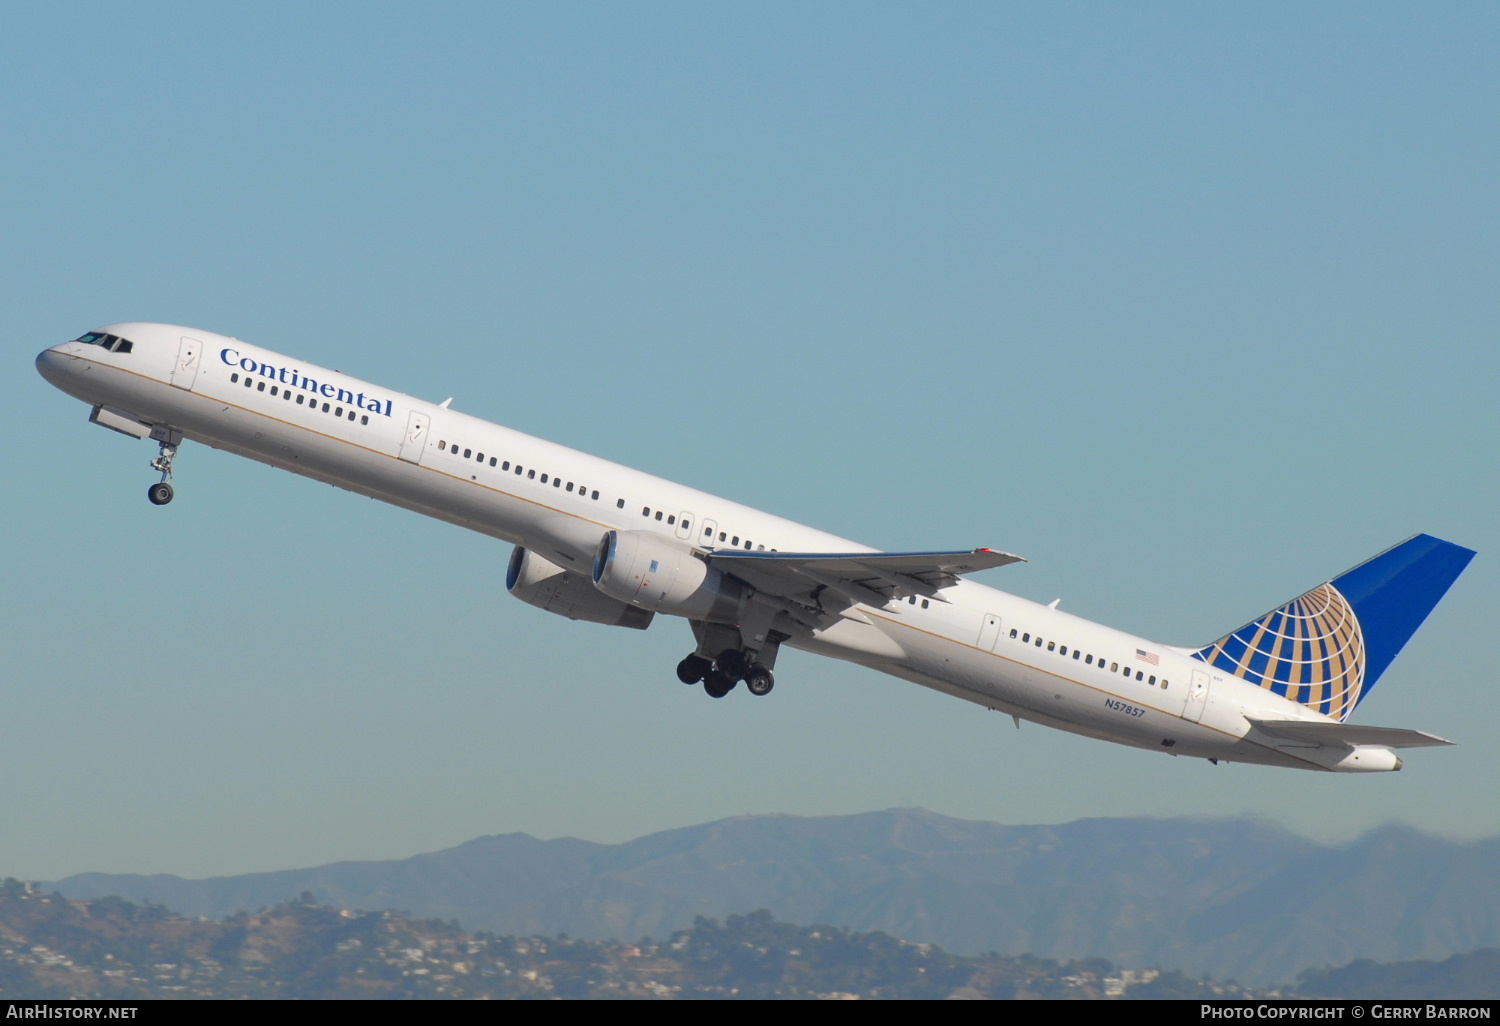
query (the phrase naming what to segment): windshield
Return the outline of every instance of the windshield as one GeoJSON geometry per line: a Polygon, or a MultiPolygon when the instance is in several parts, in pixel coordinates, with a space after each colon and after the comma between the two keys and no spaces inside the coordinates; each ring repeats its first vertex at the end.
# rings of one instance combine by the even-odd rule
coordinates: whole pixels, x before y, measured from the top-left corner
{"type": "Polygon", "coordinates": [[[112,352],[129,353],[133,350],[133,345],[130,341],[114,335],[89,331],[74,341],[79,343],[100,346],[112,352]]]}

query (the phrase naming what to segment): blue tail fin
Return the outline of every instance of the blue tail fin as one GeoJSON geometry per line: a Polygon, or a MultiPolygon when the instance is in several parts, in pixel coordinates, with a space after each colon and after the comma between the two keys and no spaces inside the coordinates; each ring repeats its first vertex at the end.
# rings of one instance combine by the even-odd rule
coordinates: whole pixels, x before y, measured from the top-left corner
{"type": "Polygon", "coordinates": [[[1474,556],[1473,551],[1424,534],[1409,539],[1248,624],[1194,654],[1195,658],[1343,722],[1353,711],[1474,556]]]}

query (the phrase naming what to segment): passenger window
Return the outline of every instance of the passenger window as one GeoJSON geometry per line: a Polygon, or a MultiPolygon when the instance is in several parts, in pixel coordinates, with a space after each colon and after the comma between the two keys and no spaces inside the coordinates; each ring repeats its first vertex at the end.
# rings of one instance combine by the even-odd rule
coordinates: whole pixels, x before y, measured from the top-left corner
{"type": "Polygon", "coordinates": [[[536,472],[534,469],[527,472],[528,479],[534,480],[536,477],[536,472]]]}
{"type": "Polygon", "coordinates": [[[472,449],[465,448],[463,452],[464,459],[469,459],[472,455],[472,449]]]}
{"type": "Polygon", "coordinates": [[[667,523],[670,525],[675,525],[675,515],[669,515],[667,518],[667,523]]]}
{"type": "MultiPolygon", "coordinates": [[[[362,426],[368,426],[368,415],[361,415],[360,421],[362,426]]],[[[493,459],[490,464],[493,465],[493,459]]]]}
{"type": "Polygon", "coordinates": [[[299,393],[296,398],[297,405],[304,405],[304,395],[299,393]]]}
{"type": "Polygon", "coordinates": [[[1073,660],[1078,660],[1082,654],[1080,650],[1074,649],[1072,656],[1073,660]]]}
{"type": "Polygon", "coordinates": [[[682,523],[685,532],[689,531],[691,527],[690,521],[684,519],[682,523]]]}
{"type": "Polygon", "coordinates": [[[1143,678],[1143,671],[1136,671],[1135,678],[1137,681],[1141,681],[1143,678]]]}
{"type": "Polygon", "coordinates": [[[330,404],[324,402],[321,406],[321,411],[325,413],[329,412],[330,404]]]}
{"type": "Polygon", "coordinates": [[[493,457],[489,457],[489,466],[493,468],[497,466],[497,458],[493,457]]]}
{"type": "Polygon", "coordinates": [[[266,386],[264,381],[257,382],[257,391],[265,391],[266,386]]]}
{"type": "Polygon", "coordinates": [[[1035,646],[1039,648],[1043,645],[1043,640],[1038,636],[1035,640],[1035,646]]]}
{"type": "Polygon", "coordinates": [[[544,484],[548,483],[548,474],[542,474],[540,479],[540,483],[544,484]]]}
{"type": "Polygon", "coordinates": [[[1048,642],[1047,647],[1048,652],[1055,651],[1056,647],[1055,642],[1048,642]]]}
{"type": "Polygon", "coordinates": [[[562,479],[554,477],[552,483],[554,488],[560,488],[562,484],[562,479]]]}
{"type": "Polygon", "coordinates": [[[503,461],[500,468],[504,471],[510,471],[510,465],[509,461],[503,461]]]}
{"type": "Polygon", "coordinates": [[[270,393],[274,398],[279,394],[277,386],[273,385],[270,389],[270,393]]]}
{"type": "Polygon", "coordinates": [[[1110,666],[1110,672],[1118,672],[1118,664],[1111,661],[1110,666]]]}
{"type": "MultiPolygon", "coordinates": [[[[599,499],[599,494],[597,490],[596,490],[591,493],[591,497],[594,501],[599,499]]],[[[620,504],[623,506],[623,499],[620,504]]]]}
{"type": "Polygon", "coordinates": [[[574,489],[574,482],[568,482],[566,489],[567,492],[572,493],[574,489]]]}
{"type": "Polygon", "coordinates": [[[703,533],[705,537],[712,537],[712,528],[705,528],[703,533]]]}
{"type": "Polygon", "coordinates": [[[356,412],[352,407],[348,412],[347,417],[351,422],[355,420],[356,412]]]}
{"type": "Polygon", "coordinates": [[[238,373],[231,373],[231,383],[238,383],[239,379],[238,373]]]}
{"type": "Polygon", "coordinates": [[[244,383],[247,388],[252,387],[253,383],[253,379],[248,376],[244,379],[244,383]]]}
{"type": "Polygon", "coordinates": [[[515,467],[515,474],[520,477],[523,473],[523,467],[518,464],[515,467]]]}
{"type": "Polygon", "coordinates": [[[1161,681],[1160,686],[1163,690],[1168,688],[1168,680],[1164,678],[1161,681]]]}
{"type": "Polygon", "coordinates": [[[1009,636],[1013,639],[1017,638],[1018,634],[1017,629],[1011,629],[1009,636]]]}
{"type": "Polygon", "coordinates": [[[739,545],[740,540],[738,536],[733,536],[732,541],[731,539],[731,544],[737,546],[739,545]]]}
{"type": "Polygon", "coordinates": [[[924,598],[921,602],[921,608],[925,609],[929,608],[929,604],[928,600],[924,598]]]}
{"type": "Polygon", "coordinates": [[[726,532],[720,531],[718,535],[718,539],[721,543],[726,540],[726,532]]]}
{"type": "Polygon", "coordinates": [[[655,520],[659,522],[663,519],[663,513],[660,511],[656,511],[655,516],[655,520]]]}
{"type": "Polygon", "coordinates": [[[649,507],[643,507],[642,513],[643,517],[649,517],[650,513],[649,507]]]}
{"type": "Polygon", "coordinates": [[[1154,686],[1156,683],[1156,679],[1155,675],[1151,675],[1148,680],[1149,684],[1154,686]]]}
{"type": "Polygon", "coordinates": [[[621,499],[617,500],[617,508],[623,509],[625,504],[625,503],[622,497],[621,499]]]}
{"type": "Polygon", "coordinates": [[[748,551],[752,549],[752,543],[747,539],[744,544],[744,549],[748,551]]]}
{"type": "Polygon", "coordinates": [[[484,462],[485,458],[484,454],[482,452],[476,454],[476,462],[484,462]]]}

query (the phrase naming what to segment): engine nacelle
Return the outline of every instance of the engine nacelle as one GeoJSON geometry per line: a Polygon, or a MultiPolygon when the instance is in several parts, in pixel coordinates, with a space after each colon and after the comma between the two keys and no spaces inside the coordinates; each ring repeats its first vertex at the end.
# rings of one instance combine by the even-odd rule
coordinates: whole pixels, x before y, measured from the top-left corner
{"type": "Polygon", "coordinates": [[[593,566],[593,584],[605,595],[637,607],[710,622],[737,624],[746,596],[746,588],[735,579],[725,576],[684,546],[677,545],[648,531],[609,531],[601,541],[593,566]]]}
{"type": "Polygon", "coordinates": [[[511,557],[506,576],[506,586],[509,593],[524,602],[570,619],[643,630],[652,623],[654,612],[616,600],[594,588],[587,578],[558,566],[532,552],[517,545],[511,557]]]}

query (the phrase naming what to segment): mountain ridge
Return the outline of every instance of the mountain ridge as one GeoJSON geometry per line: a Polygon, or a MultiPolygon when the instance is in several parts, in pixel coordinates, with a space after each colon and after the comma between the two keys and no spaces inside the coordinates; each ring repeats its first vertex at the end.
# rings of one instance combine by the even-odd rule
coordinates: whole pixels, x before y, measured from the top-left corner
{"type": "Polygon", "coordinates": [[[1096,818],[1049,826],[1015,826],[955,819],[920,809],[893,809],[842,816],[749,815],[661,831],[614,845],[569,838],[542,841],[523,833],[492,834],[408,859],[340,862],[312,868],[191,880],[169,875],[79,874],[45,885],[71,897],[120,896],[212,918],[264,908],[306,892],[325,904],[364,909],[392,908],[498,933],[629,939],[667,935],[701,916],[725,916],[764,907],[779,920],[887,933],[961,952],[999,951],[1065,959],[1091,957],[1263,984],[1290,979],[1302,970],[1357,960],[1436,959],[1500,943],[1500,837],[1469,842],[1440,839],[1399,824],[1378,827],[1343,845],[1322,844],[1258,819],[1096,818]]]}

